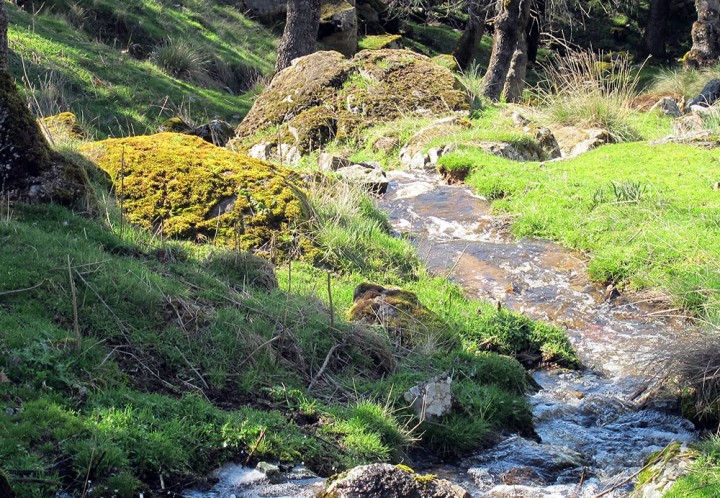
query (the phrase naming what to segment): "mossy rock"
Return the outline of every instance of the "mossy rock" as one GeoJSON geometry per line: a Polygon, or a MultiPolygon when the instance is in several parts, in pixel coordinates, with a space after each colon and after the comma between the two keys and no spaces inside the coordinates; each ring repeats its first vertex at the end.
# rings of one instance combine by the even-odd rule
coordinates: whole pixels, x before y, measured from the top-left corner
{"type": "Polygon", "coordinates": [[[292,173],[283,168],[217,147],[194,136],[170,133],[107,140],[84,145],[79,150],[113,178],[115,191],[123,200],[123,207],[129,222],[148,230],[159,232],[165,236],[198,241],[207,241],[233,248],[271,254],[273,248],[282,250],[289,237],[288,229],[306,217],[306,202],[303,192],[296,186],[292,173]]]}
{"type": "Polygon", "coordinates": [[[59,139],[72,140],[79,141],[87,138],[85,132],[78,122],[76,115],[70,112],[66,112],[40,119],[45,133],[49,134],[51,139],[55,141],[59,139]]]}
{"type": "Polygon", "coordinates": [[[461,69],[458,63],[456,58],[452,55],[448,54],[442,54],[436,56],[432,58],[433,62],[439,65],[448,69],[453,72],[457,72],[461,69]]]}
{"type": "Polygon", "coordinates": [[[0,172],[0,190],[12,198],[33,201],[51,201],[69,204],[83,197],[87,190],[87,176],[82,167],[49,147],[35,119],[28,110],[25,103],[17,91],[15,83],[11,76],[0,70],[0,164],[3,168],[0,172]]]}
{"type": "Polygon", "coordinates": [[[316,137],[320,143],[332,126],[328,126],[328,120],[335,120],[336,136],[339,140],[357,138],[360,128],[409,116],[440,116],[469,110],[468,98],[451,71],[433,62],[430,58],[405,50],[382,49],[378,50],[364,50],[348,60],[336,52],[318,52],[295,61],[294,65],[278,73],[237,129],[238,138],[229,146],[244,150],[262,141],[263,137],[291,124],[296,127],[302,121],[303,133],[293,138],[287,132],[280,135],[284,141],[306,150],[306,137],[316,137]]]}
{"type": "Polygon", "coordinates": [[[381,34],[379,35],[369,35],[360,39],[358,44],[360,49],[367,50],[394,49],[401,48],[403,35],[395,34],[381,34]]]}
{"type": "Polygon", "coordinates": [[[236,129],[238,137],[243,138],[250,137],[260,132],[266,132],[271,128],[287,122],[307,109],[334,101],[337,92],[342,86],[347,77],[347,72],[350,68],[342,54],[331,51],[327,52],[318,52],[296,60],[293,65],[278,73],[264,92],[256,101],[248,114],[236,129]]]}
{"type": "Polygon", "coordinates": [[[332,140],[335,136],[337,131],[337,117],[333,110],[323,106],[318,106],[303,112],[288,122],[288,131],[292,136],[294,143],[302,153],[308,152],[322,147],[332,140]]]}
{"type": "Polygon", "coordinates": [[[164,121],[157,129],[158,133],[177,133],[190,134],[192,128],[186,121],[179,117],[173,117],[164,121]]]}
{"type": "Polygon", "coordinates": [[[353,298],[354,302],[347,315],[348,320],[373,325],[379,325],[386,329],[400,347],[410,349],[422,348],[446,350],[450,350],[457,346],[457,339],[442,320],[432,311],[422,304],[414,293],[396,288],[387,288],[374,284],[365,283],[360,285],[355,289],[353,298]]]}

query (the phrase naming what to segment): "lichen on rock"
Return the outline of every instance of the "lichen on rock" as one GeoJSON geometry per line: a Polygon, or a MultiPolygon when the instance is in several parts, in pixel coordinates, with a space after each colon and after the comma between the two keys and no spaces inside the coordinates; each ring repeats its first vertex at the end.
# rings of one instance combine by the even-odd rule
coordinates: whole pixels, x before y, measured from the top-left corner
{"type": "Polygon", "coordinates": [[[112,177],[116,194],[123,199],[123,207],[130,222],[148,230],[158,231],[165,236],[200,241],[210,241],[228,247],[270,254],[273,249],[282,249],[292,225],[304,219],[306,212],[304,195],[296,184],[292,173],[283,168],[217,147],[194,136],[170,133],[107,140],[83,145],[79,150],[112,177]]]}

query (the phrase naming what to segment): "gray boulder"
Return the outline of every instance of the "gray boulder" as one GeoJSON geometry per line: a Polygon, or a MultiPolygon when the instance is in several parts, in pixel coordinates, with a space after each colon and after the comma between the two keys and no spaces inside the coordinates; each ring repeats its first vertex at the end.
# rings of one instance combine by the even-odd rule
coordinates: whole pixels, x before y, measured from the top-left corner
{"type": "Polygon", "coordinates": [[[354,468],[343,477],[331,483],[319,497],[324,498],[471,498],[471,496],[465,489],[446,480],[439,479],[434,476],[422,476],[389,464],[373,464],[354,468]]]}

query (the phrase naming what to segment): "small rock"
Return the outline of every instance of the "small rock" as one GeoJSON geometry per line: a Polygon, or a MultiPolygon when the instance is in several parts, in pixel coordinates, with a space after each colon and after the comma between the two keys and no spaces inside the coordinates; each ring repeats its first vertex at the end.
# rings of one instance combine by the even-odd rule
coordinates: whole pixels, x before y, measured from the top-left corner
{"type": "Polygon", "coordinates": [[[672,124],[675,137],[682,137],[704,132],[705,128],[704,122],[702,117],[695,113],[674,120],[672,124]]]}
{"type": "Polygon", "coordinates": [[[713,190],[716,191],[720,191],[720,182],[716,182],[713,186],[713,190]]]}
{"type": "Polygon", "coordinates": [[[276,481],[282,477],[282,473],[278,465],[262,461],[256,465],[256,470],[263,473],[271,482],[278,482],[276,481]]]}
{"type": "Polygon", "coordinates": [[[674,118],[681,117],[682,113],[676,101],[669,97],[663,97],[655,104],[650,108],[650,111],[658,111],[667,116],[674,118]]]}
{"type": "Polygon", "coordinates": [[[386,193],[389,183],[386,173],[382,169],[376,168],[372,165],[365,163],[360,164],[353,164],[349,166],[341,168],[335,171],[339,177],[345,181],[352,184],[359,185],[363,187],[374,194],[379,195],[386,193]]]}
{"type": "Polygon", "coordinates": [[[284,143],[280,145],[279,152],[279,160],[281,164],[297,164],[301,158],[301,154],[297,146],[289,144],[284,143]]]}
{"type": "Polygon", "coordinates": [[[267,142],[263,142],[253,146],[248,152],[248,155],[253,158],[266,161],[270,160],[272,152],[273,144],[267,142]]]}
{"type": "Polygon", "coordinates": [[[709,81],[705,86],[699,95],[687,102],[686,108],[689,109],[696,105],[708,107],[714,105],[720,98],[720,79],[716,78],[709,81]]]}
{"type": "Polygon", "coordinates": [[[544,483],[543,479],[532,467],[523,466],[513,468],[506,472],[500,477],[505,484],[514,485],[540,485],[544,483]]]}
{"type": "Polygon", "coordinates": [[[197,127],[191,130],[189,134],[195,135],[201,138],[207,142],[212,143],[223,148],[235,134],[234,130],[231,125],[223,121],[217,119],[197,127]]]}
{"type": "Polygon", "coordinates": [[[318,160],[318,164],[319,170],[325,172],[336,171],[339,169],[348,167],[352,165],[352,162],[347,159],[327,153],[321,153],[318,160]]]}
{"type": "Polygon", "coordinates": [[[452,376],[437,376],[425,383],[419,384],[409,389],[403,396],[406,401],[411,404],[412,408],[418,417],[422,422],[449,414],[452,410],[452,395],[451,390],[452,376]]]}

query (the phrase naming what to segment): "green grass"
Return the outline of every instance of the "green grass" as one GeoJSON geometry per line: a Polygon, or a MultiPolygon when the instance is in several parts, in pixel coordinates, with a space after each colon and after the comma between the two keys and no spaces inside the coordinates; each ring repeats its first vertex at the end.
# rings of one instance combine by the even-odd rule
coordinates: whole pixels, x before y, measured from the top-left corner
{"type": "Polygon", "coordinates": [[[426,274],[409,243],[389,236],[387,222],[366,196],[355,193],[337,197],[334,205],[318,191],[309,196],[316,212],[313,228],[328,257],[316,265],[296,261],[277,268],[279,288],[273,288],[265,265],[255,258],[210,246],[164,240],[124,225],[122,232],[116,207],[99,187],[98,215],[80,214],[58,206],[13,206],[0,212],[0,371],[4,380],[0,385],[0,459],[4,468],[62,484],[58,486],[34,483],[15,484],[20,497],[44,496],[59,487],[81,492],[89,478],[96,490],[118,490],[118,496],[135,496],[139,490],[159,489],[160,474],[178,490],[228,459],[242,457],[258,444],[252,459],[301,460],[325,476],[363,462],[404,460],[410,444],[443,454],[458,454],[492,442],[499,431],[530,430],[530,413],[525,396],[531,386],[526,372],[516,360],[478,347],[490,337],[496,338],[496,351],[512,354],[529,338],[537,349],[572,352],[564,335],[483,303],[468,300],[457,286],[426,274]],[[464,343],[449,353],[423,349],[397,350],[383,328],[361,328],[344,320],[356,285],[367,280],[403,286],[416,293],[464,343]],[[454,369],[458,411],[432,425],[418,425],[401,394],[413,384],[454,369]],[[518,323],[520,335],[514,338],[507,327],[518,323]],[[361,245],[356,242],[358,232],[366,234],[361,245]],[[328,267],[333,269],[327,292],[328,267]]]}
{"type": "MultiPolygon", "coordinates": [[[[277,40],[269,31],[242,16],[236,9],[221,2],[201,2],[190,0],[169,3],[150,0],[134,0],[123,2],[82,0],[71,4],[82,8],[84,15],[73,19],[71,5],[63,0],[45,2],[37,15],[9,5],[10,27],[11,70],[19,82],[27,75],[27,82],[40,106],[34,110],[39,114],[48,115],[67,110],[74,112],[89,131],[100,138],[145,133],[153,130],[166,118],[180,115],[193,122],[201,122],[216,116],[236,124],[252,104],[252,93],[248,94],[260,76],[272,72],[277,40]],[[169,75],[151,61],[152,54],[164,50],[170,40],[193,39],[193,49],[204,64],[194,67],[194,77],[187,81],[169,75]]],[[[186,77],[182,70],[178,76],[186,77]]]]}
{"type": "Polygon", "coordinates": [[[467,182],[493,202],[497,211],[518,213],[512,231],[519,236],[535,236],[556,240],[566,246],[586,252],[590,255],[589,272],[598,282],[617,282],[629,290],[655,288],[669,292],[680,306],[713,323],[720,322],[720,198],[712,188],[720,174],[720,155],[715,151],[674,144],[652,146],[645,143],[608,145],[571,160],[554,163],[518,163],[487,155],[480,151],[461,153],[474,155],[475,168],[467,182]]]}
{"type": "Polygon", "coordinates": [[[717,496],[720,492],[720,438],[717,436],[711,436],[694,446],[699,453],[699,457],[694,461],[689,473],[680,477],[665,496],[668,498],[685,498],[689,497],[700,498],[708,498],[717,496]]]}

